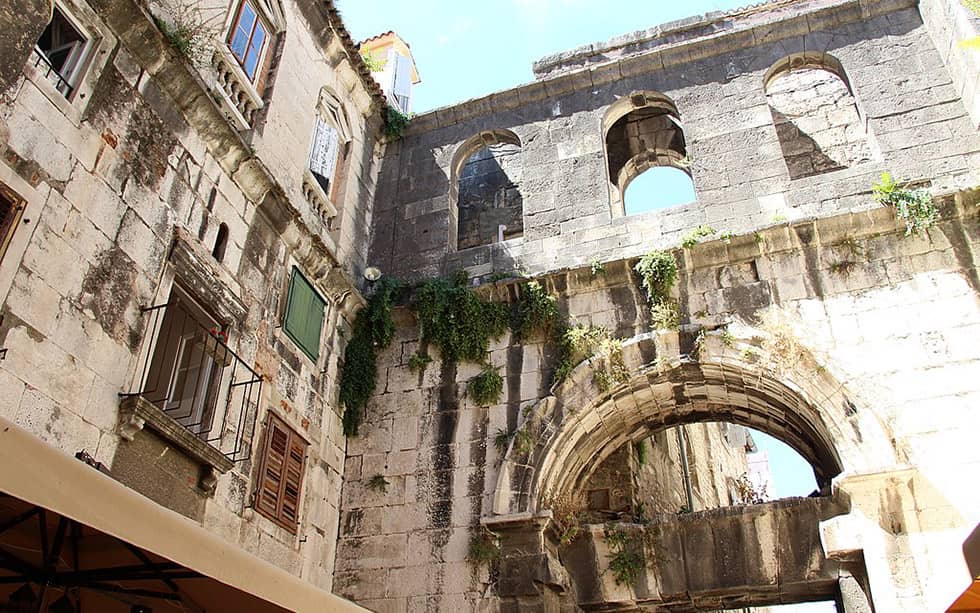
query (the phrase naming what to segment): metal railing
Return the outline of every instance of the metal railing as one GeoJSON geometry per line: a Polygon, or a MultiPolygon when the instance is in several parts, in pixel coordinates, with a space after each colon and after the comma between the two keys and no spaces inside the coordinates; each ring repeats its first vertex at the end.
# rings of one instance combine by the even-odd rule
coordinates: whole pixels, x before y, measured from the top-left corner
{"type": "Polygon", "coordinates": [[[47,80],[51,81],[59,92],[63,94],[66,98],[70,97],[74,89],[65,77],[56,69],[52,65],[48,59],[40,49],[35,47],[31,56],[30,63],[40,71],[47,80]]]}
{"type": "Polygon", "coordinates": [[[150,315],[140,373],[133,392],[120,395],[124,397],[139,396],[159,409],[187,430],[234,462],[245,460],[250,456],[262,386],[262,377],[246,364],[226,343],[225,333],[218,329],[205,326],[178,300],[165,304],[142,308],[142,312],[150,315]]]}

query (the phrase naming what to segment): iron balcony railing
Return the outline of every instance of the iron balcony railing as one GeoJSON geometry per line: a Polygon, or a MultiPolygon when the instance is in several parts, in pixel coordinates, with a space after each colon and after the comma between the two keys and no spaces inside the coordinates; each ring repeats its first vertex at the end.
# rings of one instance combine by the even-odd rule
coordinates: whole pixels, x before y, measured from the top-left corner
{"type": "Polygon", "coordinates": [[[39,48],[35,47],[32,54],[30,62],[40,71],[45,78],[53,83],[58,91],[63,94],[66,98],[70,98],[74,88],[62,74],[56,69],[52,65],[48,59],[39,48]]]}
{"type": "Polygon", "coordinates": [[[178,300],[140,310],[150,316],[146,338],[151,339],[140,358],[142,364],[134,391],[121,396],[128,397],[138,396],[150,403],[193,434],[234,462],[245,460],[250,456],[262,386],[262,377],[246,364],[226,343],[225,333],[215,327],[208,327],[193,316],[190,309],[178,300]]]}

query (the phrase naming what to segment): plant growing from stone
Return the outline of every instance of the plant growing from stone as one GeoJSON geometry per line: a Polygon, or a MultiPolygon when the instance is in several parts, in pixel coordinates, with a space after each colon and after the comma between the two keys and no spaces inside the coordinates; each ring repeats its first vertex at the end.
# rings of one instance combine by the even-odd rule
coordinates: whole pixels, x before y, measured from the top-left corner
{"type": "Polygon", "coordinates": [[[897,214],[906,224],[906,235],[923,233],[936,224],[939,218],[939,209],[933,202],[931,195],[924,189],[909,190],[907,186],[899,185],[890,174],[886,172],[881,175],[880,181],[873,185],[873,198],[877,203],[895,208],[897,214]]]}
{"type": "Polygon", "coordinates": [[[543,507],[552,510],[552,521],[555,527],[558,538],[559,546],[565,546],[574,541],[582,532],[581,526],[585,508],[572,496],[567,494],[544,496],[543,507]]]}
{"type": "Polygon", "coordinates": [[[680,315],[679,308],[676,301],[669,299],[665,299],[650,305],[650,312],[651,324],[654,329],[661,330],[674,330],[678,329],[680,322],[680,315]]]}
{"type": "Polygon", "coordinates": [[[590,264],[590,270],[592,275],[595,276],[600,275],[605,273],[605,268],[603,263],[597,259],[593,259],[590,264]]]}
{"type": "Polygon", "coordinates": [[[424,372],[427,366],[432,362],[432,358],[425,351],[419,350],[411,355],[408,362],[408,365],[411,371],[416,372],[424,372]]]}
{"type": "Polygon", "coordinates": [[[341,368],[339,387],[339,401],[344,407],[343,421],[344,433],[349,436],[356,436],[363,417],[363,411],[376,386],[377,368],[377,351],[390,345],[394,335],[394,328],[391,313],[395,297],[400,286],[396,280],[386,277],[379,282],[366,307],[359,311],[354,322],[353,331],[345,349],[344,362],[341,368]]]}
{"type": "Polygon", "coordinates": [[[561,380],[567,377],[578,364],[587,359],[595,357],[601,358],[594,365],[594,373],[603,373],[594,379],[600,390],[605,384],[607,389],[614,382],[625,382],[628,378],[628,372],[622,357],[622,345],[620,340],[613,337],[609,330],[600,326],[578,324],[567,329],[561,339],[561,359],[556,372],[556,379],[561,380]]]}
{"type": "Polygon", "coordinates": [[[480,406],[488,406],[496,404],[500,401],[503,390],[503,379],[498,370],[498,369],[489,365],[485,365],[481,373],[470,380],[467,386],[467,392],[472,401],[480,406]]]}
{"type": "Polygon", "coordinates": [[[517,319],[516,330],[521,340],[528,340],[539,334],[550,336],[561,330],[565,323],[564,318],[558,308],[556,298],[548,294],[538,281],[531,281],[523,286],[517,309],[517,319]]]}
{"type": "Polygon", "coordinates": [[[670,252],[662,250],[654,250],[640,258],[634,268],[641,278],[641,283],[647,295],[648,301],[652,304],[659,302],[667,298],[677,278],[677,263],[673,256],[670,252]]]}
{"type": "Polygon", "coordinates": [[[638,465],[642,466],[645,465],[647,456],[647,448],[646,441],[642,440],[634,443],[634,448],[638,465]]]}
{"type": "Polygon", "coordinates": [[[390,484],[384,476],[380,474],[375,474],[367,483],[367,488],[375,492],[384,494],[387,493],[387,489],[390,484]]]}
{"type": "Polygon", "coordinates": [[[497,560],[500,556],[501,552],[497,538],[487,530],[483,528],[477,528],[478,532],[472,535],[470,539],[467,554],[467,561],[472,565],[477,566],[497,560]]]}
{"type": "Polygon", "coordinates": [[[164,0],[157,3],[159,15],[153,14],[153,20],[173,48],[199,69],[209,64],[213,50],[212,41],[220,36],[222,15],[221,11],[215,8],[209,9],[202,9],[199,3],[189,3],[178,0],[164,0]],[[209,16],[205,14],[206,10],[214,13],[209,16]]]}
{"type": "Polygon", "coordinates": [[[399,110],[389,105],[384,118],[384,134],[393,140],[399,140],[407,127],[411,120],[411,116],[403,113],[399,110]]]}
{"type": "Polygon", "coordinates": [[[701,239],[717,234],[715,230],[709,226],[699,225],[698,227],[692,230],[685,235],[682,240],[682,246],[686,248],[690,248],[701,242],[701,239]]]}
{"type": "Polygon", "coordinates": [[[609,569],[612,574],[617,585],[633,585],[646,565],[642,550],[642,542],[639,542],[623,529],[607,523],[604,529],[604,537],[610,550],[609,569]]]}
{"type": "Polygon", "coordinates": [[[768,500],[768,495],[766,485],[761,483],[758,487],[750,480],[747,473],[742,473],[738,478],[733,481],[733,486],[737,497],[741,504],[747,505],[760,504],[768,500]]]}

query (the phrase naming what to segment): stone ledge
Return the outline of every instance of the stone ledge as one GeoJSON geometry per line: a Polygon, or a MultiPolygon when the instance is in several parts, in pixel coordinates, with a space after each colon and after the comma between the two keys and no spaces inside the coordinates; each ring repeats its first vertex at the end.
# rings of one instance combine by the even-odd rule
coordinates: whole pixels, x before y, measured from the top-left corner
{"type": "Polygon", "coordinates": [[[201,479],[201,488],[212,493],[216,480],[212,472],[225,473],[233,467],[234,463],[219,451],[195,435],[141,396],[126,396],[120,400],[119,435],[130,442],[135,438],[137,432],[148,426],[166,440],[174,444],[190,457],[211,469],[201,479]]]}

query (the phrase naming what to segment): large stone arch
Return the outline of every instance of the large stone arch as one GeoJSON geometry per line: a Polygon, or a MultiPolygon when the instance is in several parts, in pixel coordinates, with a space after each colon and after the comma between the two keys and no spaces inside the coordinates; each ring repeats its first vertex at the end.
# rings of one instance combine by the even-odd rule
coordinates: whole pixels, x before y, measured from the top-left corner
{"type": "Polygon", "coordinates": [[[552,389],[552,394],[528,408],[523,426],[531,432],[535,444],[530,453],[512,443],[503,459],[495,492],[493,509],[496,515],[537,515],[548,510],[550,498],[573,491],[593,469],[623,444],[672,425],[706,421],[728,421],[761,430],[787,443],[811,463],[821,487],[841,473],[862,473],[895,466],[901,462],[887,430],[870,405],[853,393],[833,375],[830,366],[819,363],[809,354],[791,364],[765,348],[766,331],[742,325],[735,341],[718,331],[703,335],[697,349],[681,353],[678,333],[643,334],[623,344],[623,357],[630,374],[628,381],[604,392],[595,384],[591,362],[582,362],[568,379],[552,389]]]}

